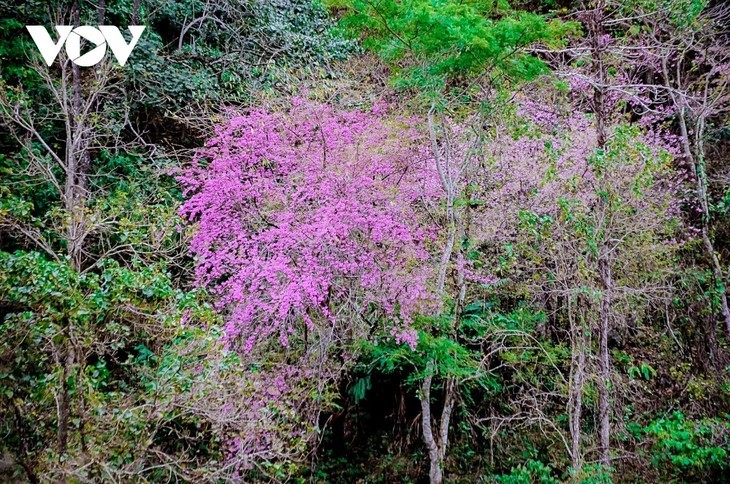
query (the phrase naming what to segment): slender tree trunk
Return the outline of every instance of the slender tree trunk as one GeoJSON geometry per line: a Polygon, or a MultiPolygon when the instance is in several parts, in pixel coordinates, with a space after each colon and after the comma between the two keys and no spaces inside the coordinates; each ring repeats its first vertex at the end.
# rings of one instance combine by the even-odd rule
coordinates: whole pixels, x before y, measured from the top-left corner
{"type": "MultiPolygon", "coordinates": [[[[89,166],[89,156],[84,134],[85,124],[82,111],[82,85],[80,69],[76,64],[72,63],[71,97],[70,104],[66,109],[66,176],[63,197],[64,205],[69,217],[66,232],[67,253],[70,259],[71,267],[77,271],[83,268],[83,245],[85,225],[86,179],[89,166]]],[[[74,326],[72,321],[68,321],[65,330],[64,338],[60,349],[61,357],[58,363],[62,367],[57,406],[58,427],[57,432],[57,450],[60,460],[68,452],[69,424],[71,417],[71,395],[68,386],[68,378],[73,375],[77,357],[74,345],[74,326]]],[[[71,9],[73,26],[80,26],[80,11],[78,0],[74,0],[71,9]]],[[[67,469],[62,469],[60,481],[65,483],[67,479],[67,469]]]]}
{"type": "Polygon", "coordinates": [[[70,411],[70,404],[69,391],[67,382],[71,372],[75,358],[74,350],[70,344],[67,344],[66,352],[63,359],[62,381],[60,382],[61,389],[59,393],[58,410],[57,452],[61,457],[67,452],[68,446],[68,435],[70,411]]]}
{"type": "MultiPolygon", "coordinates": [[[[610,354],[608,350],[608,339],[611,326],[612,308],[612,292],[611,263],[605,241],[598,255],[598,269],[602,287],[602,293],[598,332],[599,339],[598,358],[599,373],[598,378],[599,402],[599,454],[600,464],[609,465],[610,461],[610,354]]],[[[593,71],[597,81],[594,90],[593,104],[596,120],[596,139],[599,149],[605,149],[607,137],[606,130],[606,125],[608,113],[606,103],[606,88],[607,76],[603,56],[605,47],[604,42],[605,31],[604,24],[604,13],[605,5],[603,0],[596,2],[590,22],[593,60],[593,71]]],[[[609,202],[603,197],[599,197],[598,206],[599,213],[605,214],[609,202]]]]}
{"type": "MultiPolygon", "coordinates": [[[[436,167],[446,195],[446,214],[447,234],[446,243],[441,255],[437,279],[437,294],[442,297],[446,291],[445,286],[447,269],[455,251],[457,238],[462,239],[465,233],[464,223],[461,212],[455,204],[460,176],[459,167],[454,168],[448,136],[444,140],[446,147],[445,154],[441,156],[437,136],[433,105],[427,117],[432,150],[436,159],[436,167]]],[[[422,414],[422,428],[423,438],[429,453],[429,479],[431,484],[440,484],[443,480],[443,462],[447,452],[450,422],[457,395],[457,381],[449,376],[444,383],[444,404],[438,426],[438,434],[434,434],[435,419],[432,414],[430,398],[433,379],[436,369],[437,362],[432,359],[427,363],[426,374],[422,382],[420,399],[422,414]]],[[[456,252],[459,259],[456,274],[457,294],[451,333],[454,338],[457,334],[466,295],[466,288],[463,264],[463,252],[460,247],[456,252]]]]}
{"type": "Polygon", "coordinates": [[[707,198],[707,188],[706,175],[704,167],[701,140],[703,133],[701,120],[697,120],[697,124],[695,136],[697,140],[696,149],[693,150],[688,128],[685,109],[684,105],[681,105],[678,111],[679,124],[682,141],[683,153],[688,161],[695,176],[695,191],[700,204],[701,214],[701,236],[705,250],[711,266],[713,276],[720,286],[719,294],[721,307],[721,313],[724,323],[724,330],[730,339],[730,308],[728,304],[726,281],[719,258],[709,234],[709,204],[707,198]]]}
{"type": "Polygon", "coordinates": [[[608,348],[608,337],[611,325],[612,305],[612,279],[610,262],[604,258],[599,263],[603,289],[603,295],[601,303],[599,337],[599,349],[598,353],[599,369],[598,387],[599,391],[599,431],[600,463],[606,466],[610,464],[610,421],[611,415],[610,408],[610,376],[611,372],[610,365],[610,354],[608,348]]]}
{"type": "Polygon", "coordinates": [[[140,0],[135,0],[133,5],[132,24],[133,25],[137,25],[139,21],[140,0]]]}
{"type": "MultiPolygon", "coordinates": [[[[71,106],[65,121],[67,126],[66,153],[66,172],[65,189],[63,195],[65,207],[69,215],[68,224],[66,230],[66,240],[67,250],[72,267],[76,269],[80,268],[80,252],[78,248],[78,217],[77,174],[78,168],[77,145],[78,119],[81,101],[80,96],[81,85],[79,67],[72,62],[71,106]]],[[[70,396],[67,381],[72,372],[72,368],[74,357],[70,336],[71,325],[67,324],[63,342],[61,344],[61,353],[57,361],[61,368],[61,380],[59,384],[59,392],[57,404],[57,451],[60,463],[68,449],[68,440],[70,413],[70,396]]],[[[71,8],[72,22],[74,26],[80,26],[80,18],[78,1],[74,0],[71,8]]],[[[61,475],[60,482],[65,483],[67,478],[65,467],[61,475]]]]}
{"type": "MultiPolygon", "coordinates": [[[[66,235],[67,251],[74,269],[81,270],[83,263],[83,247],[85,224],[86,178],[89,165],[89,155],[86,145],[85,127],[86,122],[82,111],[82,89],[80,68],[72,62],[72,93],[71,106],[69,117],[65,122],[71,125],[67,132],[66,160],[67,164],[65,190],[64,197],[65,207],[69,214],[69,220],[66,235]]],[[[80,25],[80,17],[78,1],[74,0],[72,7],[72,18],[74,26],[80,25]]]]}
{"type": "Polygon", "coordinates": [[[592,68],[596,81],[594,88],[593,108],[596,121],[596,127],[597,145],[602,149],[606,143],[606,122],[607,112],[605,99],[606,93],[606,69],[603,58],[605,49],[604,40],[605,31],[604,26],[604,1],[597,2],[590,19],[589,26],[591,34],[592,68]]]}
{"type": "Polygon", "coordinates": [[[429,480],[431,484],[440,484],[443,480],[443,461],[445,457],[448,445],[448,437],[450,422],[456,399],[456,381],[453,377],[446,380],[444,392],[444,405],[441,415],[438,435],[434,435],[434,420],[431,413],[430,396],[432,381],[432,373],[435,369],[435,362],[430,360],[427,367],[427,373],[421,385],[422,434],[429,453],[429,480]]]}
{"type": "Polygon", "coordinates": [[[433,426],[430,401],[430,396],[432,381],[432,374],[435,367],[435,362],[430,359],[427,365],[426,374],[421,385],[421,392],[420,399],[422,415],[422,430],[423,438],[428,450],[430,466],[429,469],[429,480],[431,484],[439,484],[443,481],[443,477],[441,467],[441,452],[433,432],[433,426]]]}
{"type": "Polygon", "coordinates": [[[581,447],[581,438],[582,398],[584,390],[586,349],[584,320],[582,316],[578,322],[574,315],[571,301],[572,297],[568,296],[568,315],[571,332],[571,367],[568,408],[569,418],[569,426],[571,437],[571,455],[572,467],[575,472],[581,472],[583,461],[581,447]]]}

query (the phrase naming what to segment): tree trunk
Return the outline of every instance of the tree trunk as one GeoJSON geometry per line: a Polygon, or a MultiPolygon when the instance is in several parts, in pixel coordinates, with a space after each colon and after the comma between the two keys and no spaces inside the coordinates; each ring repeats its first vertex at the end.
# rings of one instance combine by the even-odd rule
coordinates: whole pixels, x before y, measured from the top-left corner
{"type": "Polygon", "coordinates": [[[432,374],[435,364],[433,360],[429,360],[427,367],[427,373],[421,385],[421,392],[420,399],[422,414],[422,430],[423,438],[428,450],[430,463],[429,472],[429,480],[431,484],[440,484],[443,480],[440,457],[441,452],[433,432],[433,428],[430,401],[430,394],[432,382],[432,374]]]}
{"type": "Polygon", "coordinates": [[[610,262],[603,258],[599,263],[603,289],[603,295],[601,303],[599,337],[599,379],[599,433],[600,463],[606,466],[610,464],[610,421],[611,415],[610,408],[610,354],[608,348],[608,339],[612,310],[612,279],[610,262]]]}
{"type": "Polygon", "coordinates": [[[603,60],[604,41],[603,39],[605,32],[603,24],[603,14],[604,6],[601,0],[596,6],[592,17],[591,26],[592,33],[591,42],[591,48],[593,56],[593,71],[597,78],[596,86],[594,88],[594,92],[593,107],[596,120],[596,127],[597,143],[600,148],[604,147],[606,143],[606,120],[605,91],[606,77],[605,66],[603,60]]]}
{"type": "MultiPolygon", "coordinates": [[[[719,291],[722,317],[724,321],[724,329],[728,337],[730,337],[730,308],[728,304],[726,282],[719,258],[709,235],[709,205],[707,199],[706,175],[702,161],[701,145],[693,151],[687,126],[685,110],[683,106],[679,110],[679,123],[684,155],[689,162],[696,179],[695,186],[696,194],[700,203],[701,215],[701,235],[704,247],[710,263],[714,278],[720,286],[719,291]]],[[[695,138],[699,139],[703,136],[703,132],[697,132],[695,138]]],[[[698,126],[697,131],[701,131],[698,126]]]]}
{"type": "Polygon", "coordinates": [[[574,316],[571,302],[572,298],[568,296],[568,315],[571,332],[571,367],[568,408],[569,418],[569,426],[571,437],[571,457],[572,467],[575,472],[581,472],[583,460],[581,448],[581,438],[582,398],[584,390],[586,349],[584,320],[582,316],[580,321],[576,321],[574,316]]]}
{"type": "Polygon", "coordinates": [[[663,72],[665,79],[665,85],[672,93],[672,99],[678,111],[678,121],[683,153],[690,166],[695,177],[695,192],[700,204],[701,216],[701,235],[704,248],[709,261],[713,276],[719,285],[720,308],[726,334],[730,339],[730,307],[728,303],[726,281],[719,258],[709,233],[709,223],[710,219],[709,206],[707,198],[707,182],[703,159],[704,155],[702,141],[704,134],[704,119],[695,119],[694,147],[688,130],[685,100],[670,87],[670,70],[666,60],[663,64],[663,72]]]}
{"type": "MultiPolygon", "coordinates": [[[[446,194],[446,219],[447,233],[446,242],[440,258],[437,281],[437,294],[442,297],[446,292],[446,272],[454,253],[457,239],[462,240],[465,234],[463,214],[455,205],[460,177],[460,169],[450,155],[449,136],[443,138],[446,145],[445,154],[441,154],[437,137],[434,113],[436,107],[432,106],[428,116],[428,125],[432,151],[436,160],[436,166],[442,186],[446,194]]],[[[420,399],[422,414],[422,428],[423,438],[429,453],[429,479],[432,484],[440,484],[443,480],[443,463],[448,445],[448,436],[451,417],[456,400],[457,390],[457,381],[453,378],[447,376],[444,387],[444,404],[438,426],[438,435],[434,435],[434,419],[432,415],[430,398],[433,376],[436,372],[436,361],[430,359],[427,364],[426,374],[422,382],[420,399]]],[[[456,337],[466,295],[466,289],[463,259],[463,251],[460,246],[456,251],[458,259],[456,279],[457,293],[453,321],[450,331],[452,337],[456,337]]]]}
{"type": "MultiPolygon", "coordinates": [[[[81,74],[78,66],[72,63],[71,105],[65,118],[67,136],[66,141],[66,177],[63,197],[65,208],[70,216],[66,232],[66,245],[71,267],[79,272],[82,268],[84,255],[83,246],[85,225],[86,179],[89,163],[89,154],[85,143],[82,98],[81,74]]],[[[61,366],[62,381],[58,383],[60,388],[57,405],[58,426],[57,431],[57,450],[60,461],[68,451],[69,427],[71,416],[71,396],[67,381],[73,373],[76,360],[74,344],[74,327],[72,321],[67,321],[63,343],[61,345],[61,357],[57,363],[61,366]]],[[[80,12],[78,0],[74,0],[71,11],[73,26],[80,26],[80,12]]],[[[67,482],[66,470],[62,468],[60,482],[67,482]]]]}
{"type": "Polygon", "coordinates": [[[421,385],[422,434],[429,453],[429,483],[434,484],[440,484],[443,480],[443,463],[448,445],[448,434],[451,417],[456,399],[456,381],[452,377],[446,380],[444,392],[444,405],[441,415],[438,436],[434,434],[434,422],[431,411],[430,397],[432,382],[432,373],[435,369],[435,362],[430,360],[427,367],[427,373],[421,385]]]}
{"type": "MultiPolygon", "coordinates": [[[[602,287],[602,293],[598,332],[599,339],[598,358],[599,373],[598,378],[599,402],[599,460],[602,465],[610,465],[610,355],[608,349],[608,341],[612,311],[612,296],[611,263],[606,252],[610,252],[605,245],[605,240],[597,261],[599,274],[602,287]]],[[[607,141],[606,126],[606,119],[608,114],[606,104],[606,68],[603,61],[604,41],[605,30],[604,25],[604,1],[597,2],[591,19],[591,39],[593,58],[593,71],[597,79],[594,94],[593,106],[596,118],[596,141],[599,148],[604,150],[607,141]]],[[[601,196],[598,201],[599,211],[605,213],[607,208],[608,200],[601,196]]]]}
{"type": "MultiPolygon", "coordinates": [[[[65,206],[70,218],[66,232],[67,252],[70,258],[72,267],[77,270],[81,270],[83,263],[83,249],[85,224],[86,178],[89,165],[89,157],[84,132],[86,128],[82,105],[82,92],[80,68],[72,62],[72,91],[71,108],[67,119],[66,162],[67,167],[65,189],[63,194],[65,206]]],[[[78,1],[75,0],[72,6],[72,18],[74,26],[80,26],[80,17],[78,1]]]]}
{"type": "Polygon", "coordinates": [[[64,455],[67,451],[68,445],[68,433],[70,413],[70,404],[69,391],[67,381],[71,373],[74,360],[74,352],[69,342],[67,341],[65,353],[63,361],[62,381],[60,383],[60,389],[58,401],[58,408],[57,451],[60,457],[64,455]]]}
{"type": "Polygon", "coordinates": [[[133,6],[132,21],[132,25],[137,25],[139,21],[140,0],[135,0],[133,6]]]}

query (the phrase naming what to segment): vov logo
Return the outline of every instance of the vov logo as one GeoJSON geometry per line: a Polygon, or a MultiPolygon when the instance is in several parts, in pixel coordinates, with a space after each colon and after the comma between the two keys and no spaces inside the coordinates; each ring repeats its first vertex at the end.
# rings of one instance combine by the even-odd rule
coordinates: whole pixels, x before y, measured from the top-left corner
{"type": "Polygon", "coordinates": [[[140,38],[146,26],[129,26],[128,28],[132,36],[131,42],[127,43],[118,28],[114,26],[80,26],[75,28],[72,26],[56,25],[55,29],[58,34],[58,40],[54,43],[45,27],[37,25],[26,26],[47,65],[51,66],[64,44],[69,58],[75,64],[82,67],[87,67],[95,65],[103,59],[108,45],[120,65],[124,66],[130,55],[140,38]],[[97,46],[81,56],[81,42],[82,38],[97,46]]]}

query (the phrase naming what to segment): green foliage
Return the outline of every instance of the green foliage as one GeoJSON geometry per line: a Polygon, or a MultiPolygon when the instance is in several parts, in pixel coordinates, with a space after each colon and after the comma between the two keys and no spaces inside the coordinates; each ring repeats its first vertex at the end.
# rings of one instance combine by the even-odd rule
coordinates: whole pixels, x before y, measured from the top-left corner
{"type": "Polygon", "coordinates": [[[395,84],[405,87],[416,87],[427,92],[438,91],[455,82],[495,72],[503,79],[528,80],[546,72],[546,65],[535,57],[522,52],[522,48],[539,41],[552,45],[560,45],[565,37],[575,29],[575,25],[554,21],[548,21],[540,15],[511,9],[506,1],[471,0],[467,1],[437,0],[379,1],[354,0],[345,2],[331,1],[332,6],[345,6],[348,11],[343,23],[354,35],[361,36],[365,47],[372,50],[395,67],[395,84]]]}
{"type": "Polygon", "coordinates": [[[18,16],[19,11],[32,19],[42,6],[41,2],[31,1],[25,2],[20,6],[15,2],[0,1],[0,80],[13,85],[22,83],[29,92],[37,95],[41,83],[39,74],[27,64],[27,57],[34,45],[31,39],[23,35],[25,24],[18,16]]]}
{"type": "Polygon", "coordinates": [[[554,471],[550,466],[535,460],[529,460],[524,463],[511,469],[509,474],[497,475],[485,480],[490,482],[506,484],[557,484],[561,481],[554,476],[554,471]]]}
{"type": "Polygon", "coordinates": [[[135,49],[134,60],[129,69],[129,79],[133,87],[146,95],[131,100],[141,108],[157,110],[163,104],[167,111],[187,110],[191,103],[213,107],[233,103],[248,102],[254,89],[281,87],[287,70],[300,67],[327,67],[332,63],[343,59],[354,50],[354,45],[342,35],[330,19],[325,8],[318,1],[304,0],[247,1],[241,2],[225,1],[211,11],[203,0],[164,1],[159,8],[150,9],[147,21],[151,28],[135,49]],[[179,34],[184,30],[186,34],[180,42],[179,34]]]}
{"type": "MultiPolygon", "coordinates": [[[[0,481],[21,482],[35,477],[39,482],[172,481],[421,482],[428,458],[420,442],[418,386],[430,372],[434,418],[438,418],[445,380],[456,379],[458,394],[444,467],[447,481],[517,483],[722,481],[730,470],[730,388],[727,365],[727,338],[715,330],[726,283],[702,263],[702,241],[692,232],[676,235],[678,209],[690,224],[697,221],[693,199],[667,212],[666,186],[674,188],[683,168],[671,153],[656,149],[645,137],[644,116],[619,99],[604,150],[586,143],[587,165],[562,179],[559,165],[581,134],[568,126],[563,138],[543,142],[545,129],[518,115],[519,96],[545,101],[545,120],[572,108],[590,112],[590,89],[579,93],[569,78],[547,75],[554,60],[586,68],[588,58],[534,54],[530,48],[561,48],[580,33],[578,7],[560,1],[422,0],[220,0],[105,0],[106,24],[128,26],[137,2],[145,33],[125,68],[113,67],[109,87],[96,92],[94,69],[81,69],[82,96],[99,93],[87,126],[90,137],[82,216],[87,231],[81,268],[68,260],[68,229],[73,217],[50,178],[65,181],[65,172],[49,155],[67,151],[66,128],[52,90],[62,87],[59,64],[50,68],[50,84],[29,60],[38,55],[24,25],[51,25],[57,9],[69,23],[68,1],[0,1],[0,99],[26,111],[40,138],[4,123],[0,141],[0,481]],[[247,355],[230,353],[220,342],[222,322],[204,291],[194,289],[186,232],[178,229],[179,188],[171,175],[219,119],[221,108],[278,107],[281,93],[306,92],[311,83],[316,97],[348,106],[367,105],[382,97],[393,111],[413,109],[408,94],[456,120],[480,110],[471,128],[484,140],[501,135],[545,145],[546,177],[524,199],[546,185],[559,187],[550,207],[526,203],[511,223],[486,226],[475,216],[460,246],[474,273],[500,276],[496,283],[472,285],[460,315],[447,297],[442,314],[416,317],[418,344],[415,350],[383,334],[357,344],[323,348],[313,333],[304,345],[247,355]],[[596,260],[612,258],[614,326],[610,334],[614,418],[611,447],[634,458],[613,460],[616,469],[590,464],[571,472],[566,405],[573,363],[571,324],[586,332],[587,372],[595,371],[592,354],[598,338],[592,329],[603,294],[596,260]],[[275,443],[231,473],[231,440],[256,435],[276,436],[275,443]],[[337,352],[337,370],[320,368],[296,381],[296,358],[324,351],[337,352]],[[68,396],[68,449],[59,456],[60,401],[68,396]],[[279,375],[290,391],[251,408],[279,375]],[[483,231],[500,232],[497,242],[473,243],[483,231]],[[376,56],[361,56],[357,41],[376,56]],[[578,96],[589,104],[562,102],[578,96]],[[395,97],[383,83],[400,90],[395,97]]],[[[618,44],[630,51],[656,18],[667,46],[680,34],[702,31],[707,0],[636,0],[617,7],[616,13],[635,20],[611,27],[607,52],[618,44]]],[[[724,172],[710,165],[726,166],[727,120],[719,115],[708,120],[709,235],[715,240],[720,264],[726,266],[730,196],[724,172]]],[[[584,461],[594,461],[597,386],[590,373],[582,396],[584,461]]],[[[474,181],[454,205],[477,214],[494,202],[471,194],[500,179],[474,181]]],[[[699,55],[674,66],[690,79],[705,69],[699,55]]],[[[78,2],[82,24],[96,25],[98,2],[78,2]]],[[[648,107],[666,113],[666,99],[656,95],[648,107]]],[[[497,164],[502,153],[484,149],[485,164],[497,164]]],[[[609,65],[609,79],[617,80],[621,66],[609,65]]],[[[632,66],[642,76],[656,67],[632,66]]],[[[475,180],[485,165],[475,165],[475,180]]]]}
{"type": "Polygon", "coordinates": [[[148,307],[150,303],[170,298],[176,295],[163,266],[133,264],[129,267],[123,267],[113,260],[102,260],[97,263],[101,273],[80,273],[71,268],[66,261],[50,261],[38,252],[19,252],[12,254],[0,252],[0,264],[3,274],[0,284],[3,288],[4,301],[25,307],[29,310],[20,314],[29,314],[52,325],[75,323],[109,323],[107,311],[125,303],[131,303],[140,308],[148,307]]]}
{"type": "MultiPolygon", "coordinates": [[[[618,10],[621,12],[629,12],[633,8],[635,12],[637,8],[647,12],[663,12],[669,22],[675,27],[680,29],[684,29],[701,27],[697,21],[700,14],[705,11],[709,3],[708,0],[634,0],[633,2],[625,4],[618,10]]],[[[640,26],[637,23],[636,27],[640,26]]]]}
{"type": "MultiPolygon", "coordinates": [[[[493,391],[498,387],[495,380],[480,364],[481,358],[479,350],[470,346],[466,337],[466,331],[473,331],[476,326],[472,323],[463,325],[459,337],[449,336],[449,331],[451,316],[448,313],[433,317],[420,316],[416,324],[419,329],[418,345],[415,351],[404,345],[395,343],[392,339],[386,338],[366,343],[361,343],[362,359],[362,367],[368,373],[374,369],[385,374],[400,373],[404,375],[407,383],[414,385],[424,377],[427,371],[441,379],[454,378],[482,388],[488,391],[493,391]],[[434,361],[435,365],[431,370],[427,370],[429,361],[434,361]]],[[[359,381],[353,391],[362,396],[367,389],[365,381],[359,381]]]]}
{"type": "Polygon", "coordinates": [[[635,378],[642,377],[646,380],[649,380],[657,375],[656,371],[650,364],[643,362],[638,366],[631,366],[628,370],[628,374],[631,378],[635,378]]]}
{"type": "MultiPolygon", "coordinates": [[[[112,259],[98,260],[96,272],[77,272],[64,260],[51,260],[37,252],[18,251],[13,253],[0,252],[0,299],[4,315],[0,330],[0,406],[13,410],[3,424],[22,431],[33,429],[22,438],[31,441],[8,441],[7,445],[28,446],[29,457],[40,464],[34,470],[51,478],[55,471],[47,466],[57,458],[54,447],[43,443],[52,440],[59,422],[56,411],[60,396],[64,391],[83,408],[70,419],[71,428],[83,433],[82,449],[76,439],[71,439],[69,459],[85,448],[99,461],[107,462],[109,471],[132,464],[136,452],[153,443],[144,440],[180,419],[174,410],[163,411],[151,417],[144,401],[161,403],[189,391],[196,374],[190,372],[191,365],[201,360],[201,355],[184,348],[215,341],[214,333],[207,335],[198,329],[181,327],[179,323],[184,316],[211,323],[217,320],[199,293],[183,291],[176,287],[162,263],[145,264],[132,260],[127,267],[112,259]]],[[[78,478],[96,479],[98,468],[91,467],[76,474],[78,478]]]]}
{"type": "MultiPolygon", "coordinates": [[[[553,467],[538,460],[530,459],[519,465],[512,467],[509,473],[482,478],[482,482],[489,482],[507,484],[555,484],[568,481],[560,478],[559,474],[553,467]]],[[[574,473],[570,475],[569,482],[573,482],[583,484],[609,484],[613,482],[611,470],[604,468],[599,465],[591,464],[593,465],[586,465],[579,474],[574,473]]]]}
{"type": "Polygon", "coordinates": [[[652,462],[655,466],[671,472],[684,472],[701,476],[701,472],[719,469],[727,469],[730,465],[727,448],[730,444],[730,419],[714,419],[690,420],[686,418],[682,412],[675,411],[669,417],[654,420],[643,430],[653,441],[651,457],[652,462]],[[665,467],[668,463],[672,467],[665,467]]]}
{"type": "Polygon", "coordinates": [[[606,467],[599,464],[588,464],[583,466],[582,470],[578,473],[571,472],[570,478],[571,482],[575,482],[583,484],[610,484],[614,482],[614,478],[613,475],[614,469],[610,467],[606,467]]]}

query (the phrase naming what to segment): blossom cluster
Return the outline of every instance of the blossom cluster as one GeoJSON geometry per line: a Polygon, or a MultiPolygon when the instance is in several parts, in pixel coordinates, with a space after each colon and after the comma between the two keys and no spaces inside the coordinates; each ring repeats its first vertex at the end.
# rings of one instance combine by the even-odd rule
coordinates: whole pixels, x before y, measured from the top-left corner
{"type": "Polygon", "coordinates": [[[288,112],[251,111],[233,115],[178,179],[185,188],[186,199],[180,214],[197,225],[191,248],[197,259],[197,282],[216,293],[218,308],[230,315],[225,331],[228,341],[240,343],[244,351],[250,351],[256,344],[275,334],[287,346],[292,334],[321,327],[338,327],[350,332],[364,332],[374,320],[390,322],[390,335],[415,347],[416,335],[409,325],[412,315],[435,303],[427,285],[430,277],[428,245],[434,240],[434,231],[424,222],[417,207],[432,203],[424,199],[437,197],[433,164],[423,146],[427,145],[410,119],[386,117],[381,106],[372,111],[348,111],[295,98],[288,112]]]}

